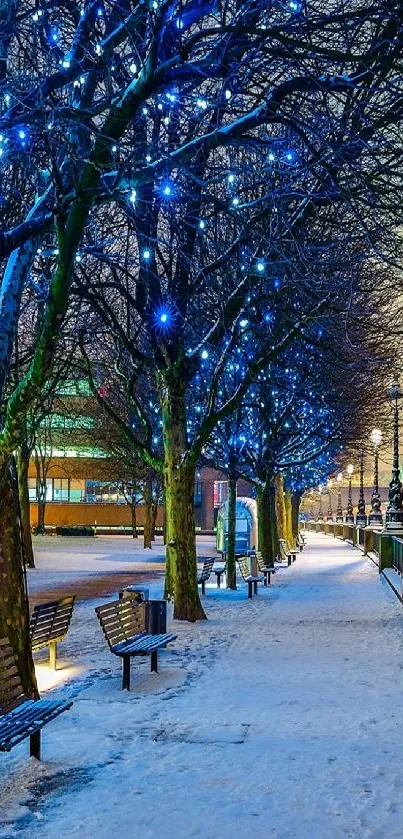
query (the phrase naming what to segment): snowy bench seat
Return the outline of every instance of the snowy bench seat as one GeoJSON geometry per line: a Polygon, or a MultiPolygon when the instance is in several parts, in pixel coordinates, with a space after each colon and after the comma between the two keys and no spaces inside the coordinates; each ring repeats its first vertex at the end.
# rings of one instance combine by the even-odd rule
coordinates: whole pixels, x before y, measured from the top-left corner
{"type": "Polygon", "coordinates": [[[175,640],[177,636],[171,633],[151,635],[146,630],[146,620],[145,603],[138,604],[130,598],[124,598],[96,608],[95,610],[111,652],[116,655],[122,657],[122,689],[130,690],[130,658],[139,655],[151,655],[151,672],[157,672],[158,666],[158,649],[163,648],[170,642],[175,640]]]}
{"type": "Polygon", "coordinates": [[[31,647],[33,652],[37,651],[45,647],[49,646],[49,663],[52,668],[56,670],[57,657],[57,643],[63,640],[66,635],[71,621],[75,600],[75,596],[69,596],[58,600],[45,602],[35,606],[30,619],[30,631],[31,647]]]}
{"type": "Polygon", "coordinates": [[[253,594],[252,589],[252,585],[255,594],[257,594],[257,587],[258,583],[264,581],[264,577],[260,576],[254,576],[250,574],[249,563],[246,556],[237,559],[238,565],[243,579],[248,585],[248,599],[252,599],[253,594]]]}
{"type": "Polygon", "coordinates": [[[31,700],[24,693],[12,649],[8,639],[0,639],[0,751],[8,752],[16,745],[25,739],[30,737],[30,755],[40,759],[41,745],[41,729],[50,721],[72,706],[72,702],[64,702],[52,700],[31,700]]]}

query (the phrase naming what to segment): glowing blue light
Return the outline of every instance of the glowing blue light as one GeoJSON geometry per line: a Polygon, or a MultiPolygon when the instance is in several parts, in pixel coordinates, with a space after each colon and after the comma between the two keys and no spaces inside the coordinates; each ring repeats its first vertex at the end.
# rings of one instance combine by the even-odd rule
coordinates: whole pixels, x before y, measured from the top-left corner
{"type": "Polygon", "coordinates": [[[164,312],[160,314],[159,319],[161,323],[165,324],[168,322],[169,318],[169,316],[167,312],[164,312]]]}
{"type": "Polygon", "coordinates": [[[235,175],[233,174],[229,174],[228,178],[228,182],[231,184],[234,183],[235,179],[235,175]]]}
{"type": "Polygon", "coordinates": [[[274,153],[270,152],[268,155],[268,158],[269,162],[273,162],[275,161],[275,157],[274,153]]]}
{"type": "Polygon", "coordinates": [[[263,272],[265,269],[265,267],[264,262],[260,261],[257,264],[257,269],[259,272],[263,272]]]}
{"type": "Polygon", "coordinates": [[[172,194],[172,188],[170,184],[168,183],[164,185],[163,184],[162,191],[164,196],[166,197],[170,197],[172,194]]]}
{"type": "Polygon", "coordinates": [[[199,228],[203,230],[204,228],[205,230],[205,222],[202,218],[199,222],[199,228]]]}
{"type": "Polygon", "coordinates": [[[182,29],[183,29],[184,24],[182,19],[180,18],[179,17],[176,21],[176,28],[181,30],[182,29]]]}
{"type": "Polygon", "coordinates": [[[18,133],[19,138],[22,140],[26,138],[26,133],[24,129],[20,129],[18,133]]]}
{"type": "Polygon", "coordinates": [[[274,282],[274,287],[278,290],[281,286],[281,281],[279,279],[275,279],[274,282]]]}
{"type": "Polygon", "coordinates": [[[143,252],[143,258],[146,260],[150,259],[151,255],[151,251],[149,249],[145,249],[143,252]]]}
{"type": "Polygon", "coordinates": [[[198,98],[200,99],[197,99],[197,106],[203,110],[207,109],[207,104],[206,100],[202,99],[198,98]]]}
{"type": "Polygon", "coordinates": [[[239,204],[239,198],[237,197],[235,197],[232,202],[232,203],[234,206],[238,206],[239,204]]]}
{"type": "Polygon", "coordinates": [[[291,150],[288,150],[285,154],[285,158],[289,164],[295,161],[295,152],[291,150]]]}
{"type": "Polygon", "coordinates": [[[201,354],[201,358],[204,360],[206,360],[207,359],[209,355],[207,350],[203,350],[201,354]]]}

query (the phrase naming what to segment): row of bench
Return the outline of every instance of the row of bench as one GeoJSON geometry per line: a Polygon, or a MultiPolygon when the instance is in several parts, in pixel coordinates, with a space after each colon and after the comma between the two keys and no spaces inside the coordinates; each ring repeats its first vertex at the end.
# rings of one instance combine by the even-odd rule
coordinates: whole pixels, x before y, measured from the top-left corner
{"type": "MultiPolygon", "coordinates": [[[[294,562],[299,552],[303,549],[304,543],[304,537],[300,536],[297,540],[297,548],[290,548],[286,540],[280,539],[280,558],[282,562],[278,562],[273,565],[267,565],[261,552],[257,551],[250,552],[248,556],[237,556],[236,559],[242,578],[248,584],[248,598],[252,599],[253,592],[257,595],[257,586],[259,582],[264,582],[265,587],[271,583],[271,574],[276,572],[277,569],[283,567],[283,562],[286,562],[288,566],[294,562]],[[251,574],[249,563],[251,557],[255,558],[260,572],[264,576],[255,576],[251,574]]],[[[217,580],[217,587],[220,587],[220,576],[226,572],[226,562],[224,567],[213,568],[216,560],[213,556],[205,560],[202,568],[197,578],[198,585],[201,585],[202,594],[205,594],[205,586],[212,572],[219,576],[217,580]]]]}
{"type": "MultiPolygon", "coordinates": [[[[33,700],[24,693],[16,661],[8,637],[0,640],[0,751],[9,751],[24,739],[30,738],[30,755],[40,759],[41,749],[41,730],[47,723],[72,706],[72,702],[39,699],[33,700]]],[[[151,671],[158,672],[158,650],[177,638],[173,633],[152,634],[148,631],[150,622],[147,612],[149,602],[138,603],[131,595],[98,607],[95,610],[112,653],[122,659],[122,689],[130,690],[130,663],[133,656],[151,655],[151,671]]],[[[51,664],[56,667],[56,644],[64,638],[70,624],[75,597],[37,605],[31,617],[31,641],[33,651],[49,646],[51,650],[51,664]]]]}
{"type": "MultiPolygon", "coordinates": [[[[9,751],[20,742],[29,737],[30,741],[30,755],[40,759],[41,751],[41,730],[46,724],[72,706],[73,702],[43,699],[32,700],[24,692],[15,658],[8,637],[0,640],[0,751],[9,751]]],[[[111,652],[122,659],[122,689],[130,690],[130,666],[132,657],[150,655],[152,672],[158,672],[158,651],[178,637],[172,633],[150,634],[146,603],[138,603],[130,595],[95,608],[95,610],[111,652]]],[[[57,643],[65,637],[71,620],[76,597],[73,596],[37,605],[32,614],[30,624],[32,650],[39,650],[46,646],[50,647],[50,664],[56,667],[57,643]]],[[[248,597],[252,598],[252,587],[256,594],[259,581],[270,585],[270,576],[276,569],[264,564],[262,555],[256,552],[256,560],[263,577],[251,576],[247,557],[238,558],[238,564],[243,578],[248,585],[248,597]]],[[[288,565],[296,556],[296,551],[290,551],[287,555],[288,565]]],[[[207,567],[210,575],[215,560],[209,560],[207,567]]]]}

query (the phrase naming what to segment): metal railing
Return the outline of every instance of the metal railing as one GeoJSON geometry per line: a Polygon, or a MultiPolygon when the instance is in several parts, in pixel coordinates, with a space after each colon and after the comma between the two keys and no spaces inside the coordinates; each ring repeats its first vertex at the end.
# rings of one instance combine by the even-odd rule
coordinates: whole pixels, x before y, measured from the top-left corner
{"type": "Polygon", "coordinates": [[[393,536],[392,541],[392,557],[393,567],[397,572],[400,576],[402,574],[403,560],[403,540],[393,536]]]}

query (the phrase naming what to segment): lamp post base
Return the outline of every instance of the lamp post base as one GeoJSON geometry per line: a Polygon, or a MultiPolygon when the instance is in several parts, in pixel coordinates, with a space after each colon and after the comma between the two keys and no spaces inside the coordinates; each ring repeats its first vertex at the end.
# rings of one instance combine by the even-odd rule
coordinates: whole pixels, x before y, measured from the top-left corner
{"type": "Polygon", "coordinates": [[[390,531],[403,530],[403,510],[392,510],[386,512],[386,519],[385,530],[390,531]]]}
{"type": "Polygon", "coordinates": [[[380,513],[370,513],[370,514],[368,518],[368,524],[369,526],[378,527],[383,527],[383,518],[382,513],[378,512],[380,513]]]}
{"type": "Polygon", "coordinates": [[[366,527],[367,525],[367,516],[364,514],[357,514],[355,522],[356,526],[362,527],[366,527]]]}

